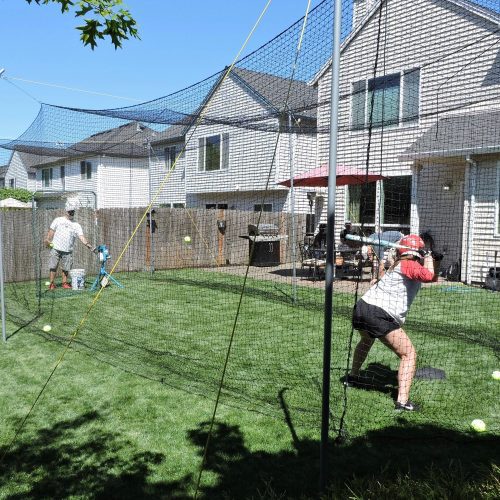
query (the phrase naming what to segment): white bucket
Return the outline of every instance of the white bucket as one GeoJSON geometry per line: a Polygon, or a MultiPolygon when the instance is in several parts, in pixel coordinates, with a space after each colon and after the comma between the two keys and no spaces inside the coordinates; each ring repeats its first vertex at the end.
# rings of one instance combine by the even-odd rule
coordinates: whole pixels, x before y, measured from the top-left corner
{"type": "Polygon", "coordinates": [[[85,286],[85,269],[71,269],[70,272],[72,288],[74,290],[83,290],[85,286]]]}

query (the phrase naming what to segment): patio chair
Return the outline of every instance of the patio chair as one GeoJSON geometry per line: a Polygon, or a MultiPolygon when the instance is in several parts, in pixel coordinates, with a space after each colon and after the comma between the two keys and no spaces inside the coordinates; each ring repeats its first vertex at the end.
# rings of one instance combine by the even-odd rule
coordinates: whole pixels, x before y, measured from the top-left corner
{"type": "Polygon", "coordinates": [[[305,244],[299,243],[299,249],[301,257],[301,265],[303,269],[306,268],[308,269],[309,273],[313,280],[319,279],[325,272],[326,260],[322,258],[317,249],[316,249],[309,245],[305,244]]]}

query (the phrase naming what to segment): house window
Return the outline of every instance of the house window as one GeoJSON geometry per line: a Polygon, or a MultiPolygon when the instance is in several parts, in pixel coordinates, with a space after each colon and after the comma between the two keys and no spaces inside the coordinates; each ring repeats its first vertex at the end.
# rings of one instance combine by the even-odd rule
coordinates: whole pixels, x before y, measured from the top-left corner
{"type": "Polygon", "coordinates": [[[374,225],[375,221],[376,193],[376,183],[373,182],[361,185],[348,185],[348,191],[347,212],[346,217],[354,223],[363,224],[374,225]]]}
{"type": "Polygon", "coordinates": [[[42,169],[42,187],[50,187],[52,186],[53,176],[53,168],[45,168],[47,169],[42,169]]]}
{"type": "Polygon", "coordinates": [[[91,162],[83,161],[80,162],[81,180],[88,180],[92,178],[92,166],[91,162]]]}
{"type": "Polygon", "coordinates": [[[177,149],[175,145],[174,146],[170,146],[165,148],[164,150],[165,162],[165,166],[167,170],[171,169],[175,162],[177,153],[177,149]]]}
{"type": "Polygon", "coordinates": [[[396,73],[370,79],[353,82],[352,86],[351,107],[351,129],[356,130],[368,127],[371,121],[373,127],[379,127],[395,125],[402,123],[411,123],[417,121],[419,116],[420,78],[420,71],[417,67],[400,73],[396,73]]]}
{"type": "Polygon", "coordinates": [[[199,171],[215,171],[225,169],[227,169],[229,164],[229,134],[222,134],[199,138],[198,163],[199,171]]]}
{"type": "Polygon", "coordinates": [[[228,208],[228,204],[226,203],[220,203],[216,204],[214,203],[210,203],[212,204],[207,204],[205,205],[206,209],[226,209],[228,208]]]}
{"type": "Polygon", "coordinates": [[[351,220],[354,223],[375,227],[375,216],[378,212],[380,218],[379,222],[383,230],[406,228],[410,226],[411,194],[411,188],[412,180],[411,176],[398,176],[386,179],[380,182],[380,195],[377,201],[376,184],[374,182],[361,185],[352,185],[348,186],[348,194],[346,218],[351,220]]]}
{"type": "Polygon", "coordinates": [[[185,208],[185,204],[183,203],[173,203],[172,206],[172,208],[185,208]]]}
{"type": "Polygon", "coordinates": [[[272,212],[273,207],[272,203],[265,203],[263,204],[255,204],[254,207],[254,212],[272,212]]]}
{"type": "Polygon", "coordinates": [[[12,177],[9,181],[9,187],[11,188],[15,188],[15,179],[13,178],[12,177]]]}
{"type": "Polygon", "coordinates": [[[4,188],[5,186],[5,178],[1,178],[0,181],[0,188],[4,188]]]}
{"type": "Polygon", "coordinates": [[[65,190],[65,166],[61,166],[60,168],[60,172],[61,184],[62,190],[65,190]]]}
{"type": "Polygon", "coordinates": [[[380,223],[384,226],[409,227],[410,223],[411,201],[411,188],[412,180],[411,176],[398,176],[383,180],[381,183],[380,209],[381,219],[380,223]]]}

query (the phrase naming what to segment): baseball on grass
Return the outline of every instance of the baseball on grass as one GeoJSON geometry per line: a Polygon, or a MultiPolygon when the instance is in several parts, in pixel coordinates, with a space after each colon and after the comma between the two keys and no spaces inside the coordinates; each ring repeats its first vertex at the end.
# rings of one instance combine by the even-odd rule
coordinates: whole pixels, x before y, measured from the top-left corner
{"type": "Polygon", "coordinates": [[[500,380],[500,370],[494,370],[492,374],[492,378],[495,380],[500,380]]]}
{"type": "Polygon", "coordinates": [[[43,329],[44,332],[50,332],[52,328],[51,325],[47,324],[45,325],[44,325],[42,329],[43,329]]]}
{"type": "Polygon", "coordinates": [[[191,243],[191,237],[189,236],[185,236],[184,238],[184,242],[188,244],[189,243],[191,243]]]}
{"type": "Polygon", "coordinates": [[[45,284],[45,286],[50,286],[50,281],[46,281],[45,284]]]}
{"type": "Polygon", "coordinates": [[[484,421],[480,419],[474,419],[470,424],[472,429],[477,432],[484,432],[486,429],[486,425],[484,421]]]}

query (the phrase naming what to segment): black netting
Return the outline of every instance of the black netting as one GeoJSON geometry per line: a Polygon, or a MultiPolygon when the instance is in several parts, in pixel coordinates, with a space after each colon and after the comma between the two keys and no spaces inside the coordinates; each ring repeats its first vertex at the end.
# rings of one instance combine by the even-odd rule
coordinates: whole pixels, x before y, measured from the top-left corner
{"type": "MultiPolygon", "coordinates": [[[[356,434],[395,423],[394,403],[415,368],[411,396],[422,408],[413,422],[464,431],[479,414],[497,434],[498,384],[490,375],[499,368],[500,192],[500,8],[497,0],[343,1],[337,186],[333,242],[325,241],[330,130],[333,1],[325,0],[298,22],[259,49],[208,78],[176,93],[134,106],[103,110],[84,110],[43,104],[36,119],[19,138],[1,146],[13,153],[9,163],[26,169],[26,187],[34,192],[34,212],[10,211],[4,215],[5,267],[8,319],[37,329],[50,322],[49,337],[64,342],[78,329],[74,347],[113,365],[151,379],[215,398],[226,358],[229,362],[222,385],[223,403],[282,416],[284,400],[297,425],[318,425],[321,406],[325,257],[325,244],[335,244],[331,428],[356,434]],[[416,349],[417,364],[398,378],[399,358],[377,339],[351,387],[344,385],[360,336],[352,327],[353,306],[383,274],[394,273],[404,252],[391,245],[410,233],[419,235],[440,266],[437,280],[423,285],[406,318],[402,295],[370,299],[389,310],[397,327],[402,325],[416,349]],[[93,247],[100,247],[94,255],[76,240],[73,266],[85,280],[85,287],[65,290],[59,268],[52,290],[46,236],[53,218],[64,215],[67,199],[76,200],[76,220],[93,247]]],[[[401,344],[399,354],[404,360],[414,352],[401,344]]]]}

